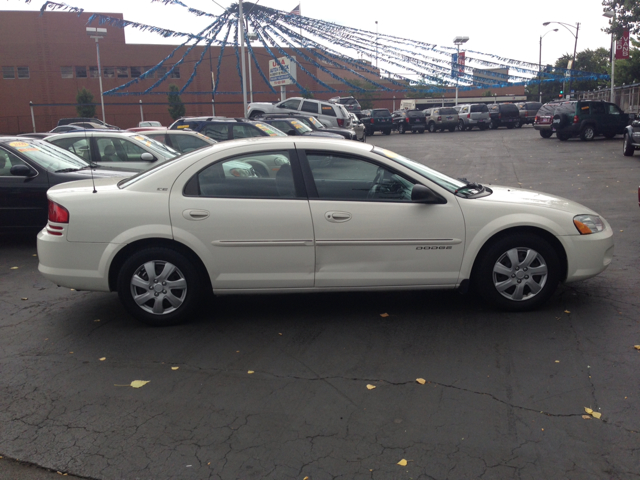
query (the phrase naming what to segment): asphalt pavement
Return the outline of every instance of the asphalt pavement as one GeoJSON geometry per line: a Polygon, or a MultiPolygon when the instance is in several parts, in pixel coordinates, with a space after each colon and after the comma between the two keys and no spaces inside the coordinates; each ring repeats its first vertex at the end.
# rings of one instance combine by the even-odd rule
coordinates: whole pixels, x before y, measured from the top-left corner
{"type": "Polygon", "coordinates": [[[507,313],[492,310],[472,296],[449,292],[334,293],[330,294],[223,296],[205,304],[187,325],[150,329],[129,317],[114,294],[75,291],[55,286],[38,274],[35,238],[31,235],[0,235],[0,479],[37,479],[71,476],[94,479],[502,479],[638,479],[640,475],[640,358],[639,271],[640,236],[638,198],[640,155],[623,157],[621,138],[591,141],[543,139],[529,126],[517,130],[369,136],[368,142],[393,150],[452,176],[485,183],[530,188],[576,200],[602,214],[614,228],[615,256],[608,270],[593,279],[561,286],[549,302],[535,312],[507,313]],[[131,386],[136,379],[149,382],[137,388],[131,386]]]}

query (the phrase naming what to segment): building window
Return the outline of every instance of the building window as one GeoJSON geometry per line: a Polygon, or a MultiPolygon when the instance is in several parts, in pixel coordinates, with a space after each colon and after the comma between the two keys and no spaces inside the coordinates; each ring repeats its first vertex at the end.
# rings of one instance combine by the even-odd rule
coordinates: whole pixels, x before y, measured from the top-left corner
{"type": "Polygon", "coordinates": [[[157,69],[156,74],[157,72],[157,77],[160,78],[164,76],[167,72],[167,67],[163,66],[161,66],[157,69]]]}
{"type": "Polygon", "coordinates": [[[2,67],[3,75],[3,79],[15,79],[15,71],[13,66],[4,66],[2,67]]]}
{"type": "Polygon", "coordinates": [[[117,77],[120,78],[128,78],[129,76],[128,71],[128,67],[117,67],[117,77]]]}
{"type": "MultiPolygon", "coordinates": [[[[147,66],[143,67],[143,73],[148,71],[154,67],[152,66],[147,66]]],[[[154,78],[155,76],[155,72],[153,72],[145,76],[145,78],[154,78]]]]}
{"type": "Polygon", "coordinates": [[[73,78],[73,67],[69,66],[62,66],[61,69],[61,77],[64,78],[73,78]]]}
{"type": "Polygon", "coordinates": [[[115,76],[115,67],[104,67],[103,70],[103,77],[108,78],[114,78],[115,76]]]}
{"type": "Polygon", "coordinates": [[[84,66],[76,66],[75,68],[76,78],[87,78],[87,68],[84,66]]]}
{"type": "Polygon", "coordinates": [[[180,72],[179,67],[176,66],[173,70],[170,75],[170,78],[180,78],[180,72]]]}
{"type": "Polygon", "coordinates": [[[131,71],[131,77],[134,78],[138,78],[141,76],[142,72],[142,68],[140,67],[130,67],[131,71]]]}
{"type": "Polygon", "coordinates": [[[29,79],[30,77],[29,67],[17,67],[18,74],[18,78],[21,79],[29,79]]]}
{"type": "Polygon", "coordinates": [[[92,78],[98,78],[99,76],[99,72],[98,67],[94,66],[90,66],[89,69],[89,76],[92,78]]]}

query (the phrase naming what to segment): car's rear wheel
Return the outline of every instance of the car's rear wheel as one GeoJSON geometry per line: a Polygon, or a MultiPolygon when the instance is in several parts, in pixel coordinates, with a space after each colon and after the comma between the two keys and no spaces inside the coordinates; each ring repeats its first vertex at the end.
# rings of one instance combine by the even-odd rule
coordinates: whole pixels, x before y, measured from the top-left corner
{"type": "Polygon", "coordinates": [[[425,129],[419,129],[418,132],[419,134],[423,134],[425,133],[425,129]]]}
{"type": "Polygon", "coordinates": [[[546,139],[550,138],[553,134],[553,131],[549,130],[539,130],[540,135],[541,137],[546,139]]]}
{"type": "MultiPolygon", "coordinates": [[[[458,127],[451,127],[447,129],[451,132],[455,132],[457,128],[458,127]]],[[[443,130],[444,132],[444,129],[443,130]]]]}
{"type": "Polygon", "coordinates": [[[498,128],[497,123],[493,121],[491,121],[489,125],[489,129],[490,129],[494,130],[498,128]]]}
{"type": "Polygon", "coordinates": [[[398,128],[398,132],[401,134],[405,134],[406,132],[406,128],[405,130],[404,124],[400,123],[398,128]]]}
{"type": "Polygon", "coordinates": [[[516,124],[507,124],[507,128],[510,129],[514,129],[516,126],[516,124]]]}
{"type": "Polygon", "coordinates": [[[580,139],[583,141],[588,141],[593,140],[593,139],[595,135],[595,131],[593,125],[586,125],[584,126],[583,126],[580,132],[580,139]]]}
{"type": "Polygon", "coordinates": [[[391,128],[386,128],[383,130],[383,134],[386,135],[390,135],[391,133],[391,128]]]}
{"type": "Polygon", "coordinates": [[[175,250],[163,247],[152,247],[137,252],[130,256],[121,267],[118,277],[118,291],[119,297],[124,306],[130,314],[142,322],[154,326],[165,326],[184,322],[195,306],[197,300],[201,295],[201,287],[202,283],[196,268],[190,260],[182,254],[175,250]]]}
{"type": "Polygon", "coordinates": [[[623,148],[623,154],[626,156],[633,156],[634,154],[635,149],[629,137],[628,133],[624,133],[623,148]]]}
{"type": "Polygon", "coordinates": [[[567,141],[570,137],[570,135],[565,133],[557,132],[556,134],[557,138],[561,141],[567,141]]]}
{"type": "Polygon", "coordinates": [[[264,115],[264,112],[260,111],[252,111],[249,116],[250,119],[254,119],[259,116],[264,115]]]}
{"type": "Polygon", "coordinates": [[[466,129],[466,127],[463,120],[460,120],[459,123],[458,127],[459,131],[465,131],[466,129]]]}
{"type": "Polygon", "coordinates": [[[499,239],[490,245],[480,255],[475,266],[472,280],[474,288],[484,300],[501,309],[513,311],[522,311],[536,308],[546,301],[554,292],[560,280],[560,262],[554,248],[544,239],[534,234],[517,233],[499,239]]]}
{"type": "Polygon", "coordinates": [[[483,125],[479,126],[479,128],[481,131],[485,131],[485,130],[490,127],[487,127],[486,125],[483,125]]]}
{"type": "Polygon", "coordinates": [[[428,128],[430,133],[435,133],[437,131],[436,124],[433,122],[429,124],[428,128]]]}
{"type": "Polygon", "coordinates": [[[516,128],[521,128],[523,125],[522,121],[518,121],[515,125],[516,128]]]}

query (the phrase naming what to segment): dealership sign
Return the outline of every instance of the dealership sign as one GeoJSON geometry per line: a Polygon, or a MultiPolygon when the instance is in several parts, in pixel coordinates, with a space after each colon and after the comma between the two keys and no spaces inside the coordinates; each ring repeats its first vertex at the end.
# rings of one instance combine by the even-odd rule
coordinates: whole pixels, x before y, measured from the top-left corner
{"type": "Polygon", "coordinates": [[[282,57],[275,60],[270,60],[269,65],[269,81],[272,86],[292,85],[296,79],[296,65],[295,61],[295,57],[282,57]]]}
{"type": "Polygon", "coordinates": [[[624,30],[623,35],[620,39],[616,41],[616,50],[615,59],[629,59],[629,30],[624,30]]]}

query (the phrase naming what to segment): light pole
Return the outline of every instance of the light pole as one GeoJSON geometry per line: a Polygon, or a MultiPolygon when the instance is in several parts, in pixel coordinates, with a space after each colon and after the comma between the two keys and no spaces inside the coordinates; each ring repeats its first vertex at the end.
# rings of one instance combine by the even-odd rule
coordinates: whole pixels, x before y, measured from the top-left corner
{"type": "MultiPolygon", "coordinates": [[[[542,26],[547,26],[552,23],[561,25],[562,26],[573,35],[575,39],[573,56],[572,59],[571,70],[575,68],[575,61],[577,45],[580,23],[576,23],[576,26],[571,25],[561,22],[544,22],[542,26]],[[575,29],[575,35],[571,29],[570,28],[575,29]]],[[[571,91],[572,75],[569,75],[569,96],[571,95],[571,91]]],[[[567,92],[566,91],[563,87],[563,92],[567,92]]]]}
{"type": "MultiPolygon", "coordinates": [[[[249,84],[250,102],[253,103],[253,94],[252,73],[251,56],[251,52],[249,49],[247,53],[248,59],[247,57],[248,66],[249,80],[249,84]]],[[[251,41],[257,40],[258,37],[256,33],[248,33],[247,36],[249,45],[251,41]]]]}
{"type": "Polygon", "coordinates": [[[246,77],[246,62],[245,53],[244,30],[244,24],[243,5],[242,0],[239,0],[238,5],[239,3],[239,31],[241,43],[241,59],[242,81],[243,103],[244,110],[243,111],[243,117],[247,115],[247,111],[248,107],[247,102],[246,77]]]}
{"type": "Polygon", "coordinates": [[[458,96],[459,74],[459,64],[460,46],[468,41],[470,37],[462,36],[456,36],[453,41],[457,48],[457,54],[455,68],[456,80],[455,101],[455,105],[458,106],[458,96]]]}
{"type": "Polygon", "coordinates": [[[99,47],[99,39],[105,37],[107,33],[107,28],[86,27],[86,33],[91,37],[89,38],[95,39],[97,53],[98,73],[100,92],[101,103],[102,113],[102,119],[105,124],[106,122],[106,118],[104,106],[102,76],[99,47]]]}
{"type": "Polygon", "coordinates": [[[375,21],[376,29],[376,34],[375,51],[376,69],[378,69],[378,21],[375,21]]]}
{"type": "MultiPolygon", "coordinates": [[[[611,81],[610,102],[614,103],[614,83],[615,61],[615,50],[616,52],[615,43],[615,39],[614,34],[612,30],[611,38],[611,81]]],[[[610,18],[611,22],[612,29],[615,21],[615,10],[609,10],[602,15],[605,17],[610,18]]]]}
{"type": "Polygon", "coordinates": [[[541,69],[541,59],[542,43],[542,39],[549,33],[558,31],[558,29],[554,29],[548,31],[543,35],[540,36],[540,40],[539,59],[539,102],[542,103],[541,81],[542,76],[541,69]]]}

